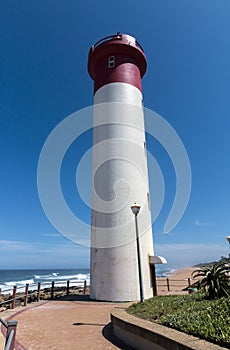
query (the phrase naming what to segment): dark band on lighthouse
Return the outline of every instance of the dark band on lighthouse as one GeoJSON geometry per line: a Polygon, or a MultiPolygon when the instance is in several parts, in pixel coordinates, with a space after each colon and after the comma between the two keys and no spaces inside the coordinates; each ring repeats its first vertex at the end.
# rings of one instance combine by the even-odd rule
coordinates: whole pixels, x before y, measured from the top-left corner
{"type": "Polygon", "coordinates": [[[145,74],[147,66],[146,58],[143,50],[134,37],[124,34],[118,34],[101,40],[99,43],[91,47],[88,59],[88,70],[91,77],[94,81],[94,93],[101,87],[112,82],[121,82],[130,84],[136,87],[142,92],[142,88],[141,79],[145,74]]]}

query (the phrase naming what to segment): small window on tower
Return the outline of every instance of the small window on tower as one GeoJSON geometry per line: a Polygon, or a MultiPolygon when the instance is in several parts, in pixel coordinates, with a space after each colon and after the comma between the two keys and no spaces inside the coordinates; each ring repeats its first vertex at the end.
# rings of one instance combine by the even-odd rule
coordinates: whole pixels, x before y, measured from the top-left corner
{"type": "Polygon", "coordinates": [[[148,209],[151,210],[150,199],[150,195],[148,191],[147,195],[148,205],[148,209]]]}
{"type": "Polygon", "coordinates": [[[115,67],[115,56],[110,56],[108,59],[108,67],[111,68],[115,67]]]}

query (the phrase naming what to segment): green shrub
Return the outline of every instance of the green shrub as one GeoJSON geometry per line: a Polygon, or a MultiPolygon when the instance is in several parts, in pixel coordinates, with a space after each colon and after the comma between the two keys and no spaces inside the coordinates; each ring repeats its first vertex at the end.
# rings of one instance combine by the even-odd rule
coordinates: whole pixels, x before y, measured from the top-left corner
{"type": "Polygon", "coordinates": [[[194,271],[193,274],[193,278],[202,277],[199,282],[198,284],[198,288],[203,289],[208,295],[209,299],[214,299],[219,298],[230,295],[230,286],[228,273],[229,271],[229,267],[224,263],[215,263],[209,266],[204,266],[204,267],[194,271]]]}
{"type": "Polygon", "coordinates": [[[176,329],[226,347],[230,349],[230,317],[229,313],[230,307],[230,298],[222,298],[208,301],[204,294],[199,292],[194,294],[186,295],[162,296],[155,297],[146,301],[142,305],[141,303],[135,304],[128,308],[128,313],[135,315],[135,316],[159,323],[166,326],[176,329]]]}

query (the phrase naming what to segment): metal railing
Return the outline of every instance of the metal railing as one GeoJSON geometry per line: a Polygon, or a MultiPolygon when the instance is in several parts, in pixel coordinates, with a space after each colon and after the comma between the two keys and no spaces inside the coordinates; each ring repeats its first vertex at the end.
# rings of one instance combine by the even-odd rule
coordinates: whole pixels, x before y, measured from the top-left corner
{"type": "Polygon", "coordinates": [[[4,350],[14,350],[15,346],[16,335],[16,331],[18,322],[14,320],[10,320],[6,322],[1,318],[0,317],[0,322],[5,328],[5,332],[6,340],[4,350]]]}
{"type": "MultiPolygon", "coordinates": [[[[8,292],[12,292],[12,295],[9,296],[9,299],[0,302],[0,307],[6,304],[10,304],[10,308],[13,309],[15,308],[17,300],[24,300],[24,306],[26,306],[28,302],[29,296],[35,295],[35,300],[34,301],[39,302],[41,297],[41,283],[36,284],[30,284],[32,285],[27,284],[22,287],[13,286],[13,292],[12,289],[4,290],[4,293],[8,292]],[[25,287],[25,292],[17,295],[17,291],[25,287]],[[34,287],[38,289],[29,291],[29,289],[34,287]]],[[[4,327],[3,332],[6,339],[4,350],[14,350],[15,345],[16,333],[17,323],[19,322],[13,320],[9,320],[6,322],[0,317],[0,330],[2,325],[4,327]]],[[[70,293],[70,289],[76,287],[82,288],[82,292],[85,296],[87,289],[88,285],[86,279],[83,286],[76,285],[71,285],[71,281],[67,280],[66,283],[66,287],[64,286],[55,287],[55,283],[53,280],[48,287],[46,283],[44,289],[46,292],[46,294],[50,293],[50,299],[55,299],[55,290],[59,291],[61,290],[66,292],[67,297],[70,293]]],[[[0,293],[1,295],[1,290],[0,293]]]]}
{"type": "Polygon", "coordinates": [[[66,286],[55,286],[55,281],[51,281],[48,286],[47,283],[43,284],[39,282],[38,284],[27,284],[24,286],[20,287],[14,286],[12,291],[12,289],[4,290],[4,293],[8,292],[12,292],[12,295],[10,293],[9,299],[3,300],[5,301],[0,302],[0,306],[2,306],[6,304],[10,304],[10,309],[14,309],[16,305],[16,301],[19,300],[24,301],[24,306],[27,306],[30,296],[33,302],[34,301],[39,302],[41,298],[41,287],[43,287],[43,289],[46,293],[46,294],[50,293],[50,299],[54,299],[55,297],[55,291],[59,292],[62,291],[66,292],[67,297],[70,293],[70,289],[75,287],[82,288],[82,292],[85,296],[88,285],[86,279],[84,282],[82,287],[82,285],[78,285],[77,286],[75,282],[73,282],[71,286],[71,281],[67,280],[66,282],[66,286]],[[19,289],[24,289],[25,291],[17,295],[18,290],[21,290],[19,289]]]}
{"type": "MultiPolygon", "coordinates": [[[[122,34],[118,32],[116,34],[107,36],[103,38],[98,41],[93,45],[91,46],[91,50],[94,50],[95,48],[103,43],[108,42],[106,41],[117,40],[122,40],[122,34]]],[[[144,52],[143,47],[141,46],[137,40],[135,40],[135,42],[136,46],[144,52]]]]}
{"type": "Polygon", "coordinates": [[[92,47],[93,48],[95,48],[101,44],[108,41],[113,40],[122,39],[122,34],[120,34],[119,32],[114,35],[107,36],[101,39],[95,43],[92,47]]]}
{"type": "Polygon", "coordinates": [[[188,293],[191,288],[197,287],[197,286],[199,279],[188,278],[186,279],[177,279],[166,277],[157,277],[156,280],[157,287],[159,290],[159,287],[165,287],[168,292],[173,292],[175,288],[178,288],[179,291],[188,291],[188,293]]]}

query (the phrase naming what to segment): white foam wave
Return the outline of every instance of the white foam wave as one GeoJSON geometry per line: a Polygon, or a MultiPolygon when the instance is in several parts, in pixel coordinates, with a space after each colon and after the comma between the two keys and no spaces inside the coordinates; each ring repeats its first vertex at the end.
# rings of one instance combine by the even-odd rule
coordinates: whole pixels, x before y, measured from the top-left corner
{"type": "Polygon", "coordinates": [[[55,276],[53,274],[50,274],[46,275],[34,275],[32,276],[36,279],[45,279],[52,278],[55,276]]]}
{"type": "Polygon", "coordinates": [[[5,285],[1,284],[0,285],[0,289],[3,290],[5,289],[5,285]]]}
{"type": "Polygon", "coordinates": [[[50,274],[46,274],[42,275],[43,274],[32,275],[31,274],[32,278],[19,280],[8,281],[4,283],[0,284],[0,287],[2,291],[2,294],[6,294],[11,293],[12,295],[13,287],[17,286],[18,290],[24,288],[26,284],[29,284],[29,290],[37,290],[37,283],[41,281],[41,287],[42,289],[51,287],[53,280],[55,283],[55,287],[67,287],[67,281],[69,281],[71,287],[76,286],[83,287],[86,280],[87,285],[91,284],[90,283],[90,274],[81,273],[69,275],[61,275],[55,272],[51,273],[50,274]]]}
{"type": "Polygon", "coordinates": [[[34,280],[32,279],[30,279],[28,280],[15,281],[5,282],[6,287],[7,286],[23,286],[27,284],[33,284],[34,282],[34,280]]]}
{"type": "Polygon", "coordinates": [[[69,275],[62,275],[64,276],[57,275],[51,274],[53,275],[44,275],[34,277],[37,279],[46,280],[70,280],[74,279],[81,280],[85,279],[84,280],[89,278],[89,275],[85,274],[69,275]]]}

